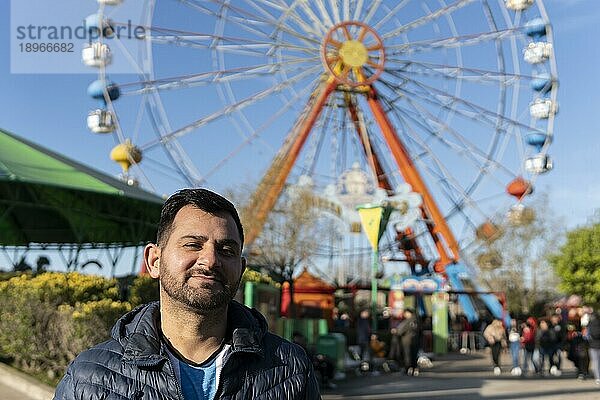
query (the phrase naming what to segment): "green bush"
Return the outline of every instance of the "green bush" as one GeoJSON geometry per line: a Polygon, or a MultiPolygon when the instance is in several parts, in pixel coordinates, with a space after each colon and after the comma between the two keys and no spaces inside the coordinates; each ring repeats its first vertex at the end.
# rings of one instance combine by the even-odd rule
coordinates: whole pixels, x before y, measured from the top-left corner
{"type": "Polygon", "coordinates": [[[25,274],[0,282],[0,357],[11,359],[16,367],[35,375],[46,374],[49,382],[54,384],[62,375],[67,365],[79,352],[109,337],[110,329],[118,317],[131,309],[130,303],[118,301],[118,291],[115,280],[75,273],[45,273],[37,275],[25,274]]]}
{"type": "Polygon", "coordinates": [[[159,298],[159,281],[147,275],[136,276],[129,288],[129,301],[134,307],[139,305],[158,300],[159,298]]]}

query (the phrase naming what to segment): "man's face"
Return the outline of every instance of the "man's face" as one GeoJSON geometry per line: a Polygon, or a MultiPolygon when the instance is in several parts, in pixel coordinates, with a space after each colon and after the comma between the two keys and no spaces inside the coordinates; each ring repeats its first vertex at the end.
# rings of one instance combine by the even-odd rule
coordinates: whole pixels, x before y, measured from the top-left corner
{"type": "Polygon", "coordinates": [[[160,266],[158,273],[152,274],[159,277],[162,290],[171,299],[201,312],[219,309],[228,304],[235,295],[245,266],[245,261],[241,256],[241,243],[237,227],[232,217],[225,213],[214,215],[189,205],[184,207],[176,214],[170,235],[160,250],[160,266]]]}

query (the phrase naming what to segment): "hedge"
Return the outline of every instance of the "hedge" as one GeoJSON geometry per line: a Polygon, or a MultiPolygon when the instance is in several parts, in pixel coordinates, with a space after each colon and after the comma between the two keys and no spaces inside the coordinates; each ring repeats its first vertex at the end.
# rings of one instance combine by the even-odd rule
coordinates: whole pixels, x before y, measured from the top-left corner
{"type": "Polygon", "coordinates": [[[132,308],[130,302],[120,300],[116,280],[76,273],[44,273],[39,275],[25,274],[0,282],[0,356],[26,372],[36,375],[45,374],[49,383],[55,383],[62,375],[68,363],[80,352],[94,344],[107,339],[111,327],[118,317],[132,308]]]}

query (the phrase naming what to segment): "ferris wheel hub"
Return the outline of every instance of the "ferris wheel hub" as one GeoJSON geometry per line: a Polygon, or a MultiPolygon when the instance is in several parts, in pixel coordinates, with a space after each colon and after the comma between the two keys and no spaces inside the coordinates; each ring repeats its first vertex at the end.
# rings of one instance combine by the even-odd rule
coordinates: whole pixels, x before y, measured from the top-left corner
{"type": "Polygon", "coordinates": [[[369,58],[368,51],[366,47],[362,42],[355,40],[350,40],[343,43],[339,51],[340,58],[343,63],[351,67],[360,67],[364,66],[367,62],[369,58]]]}
{"type": "Polygon", "coordinates": [[[365,23],[357,21],[344,21],[333,26],[328,32],[323,40],[321,56],[325,69],[337,82],[354,87],[368,85],[375,81],[380,76],[384,69],[385,57],[383,42],[377,32],[365,23]]]}

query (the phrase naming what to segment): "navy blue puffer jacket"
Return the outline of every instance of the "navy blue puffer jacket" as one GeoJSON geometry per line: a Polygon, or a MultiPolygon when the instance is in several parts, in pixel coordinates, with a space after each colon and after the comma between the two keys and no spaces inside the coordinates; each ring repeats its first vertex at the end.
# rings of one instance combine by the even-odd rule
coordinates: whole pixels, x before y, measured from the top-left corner
{"type": "MultiPolygon", "coordinates": [[[[160,339],[160,309],[157,301],[137,308],[121,317],[112,329],[111,339],[81,353],[70,365],[55,394],[55,400],[121,400],[130,399],[143,400],[184,400],[179,383],[175,376],[173,367],[167,355],[164,343],[160,339]]],[[[311,362],[302,348],[268,332],[265,319],[261,314],[234,301],[229,304],[227,337],[231,347],[224,360],[219,387],[215,397],[219,399],[321,399],[311,362]]]]}

